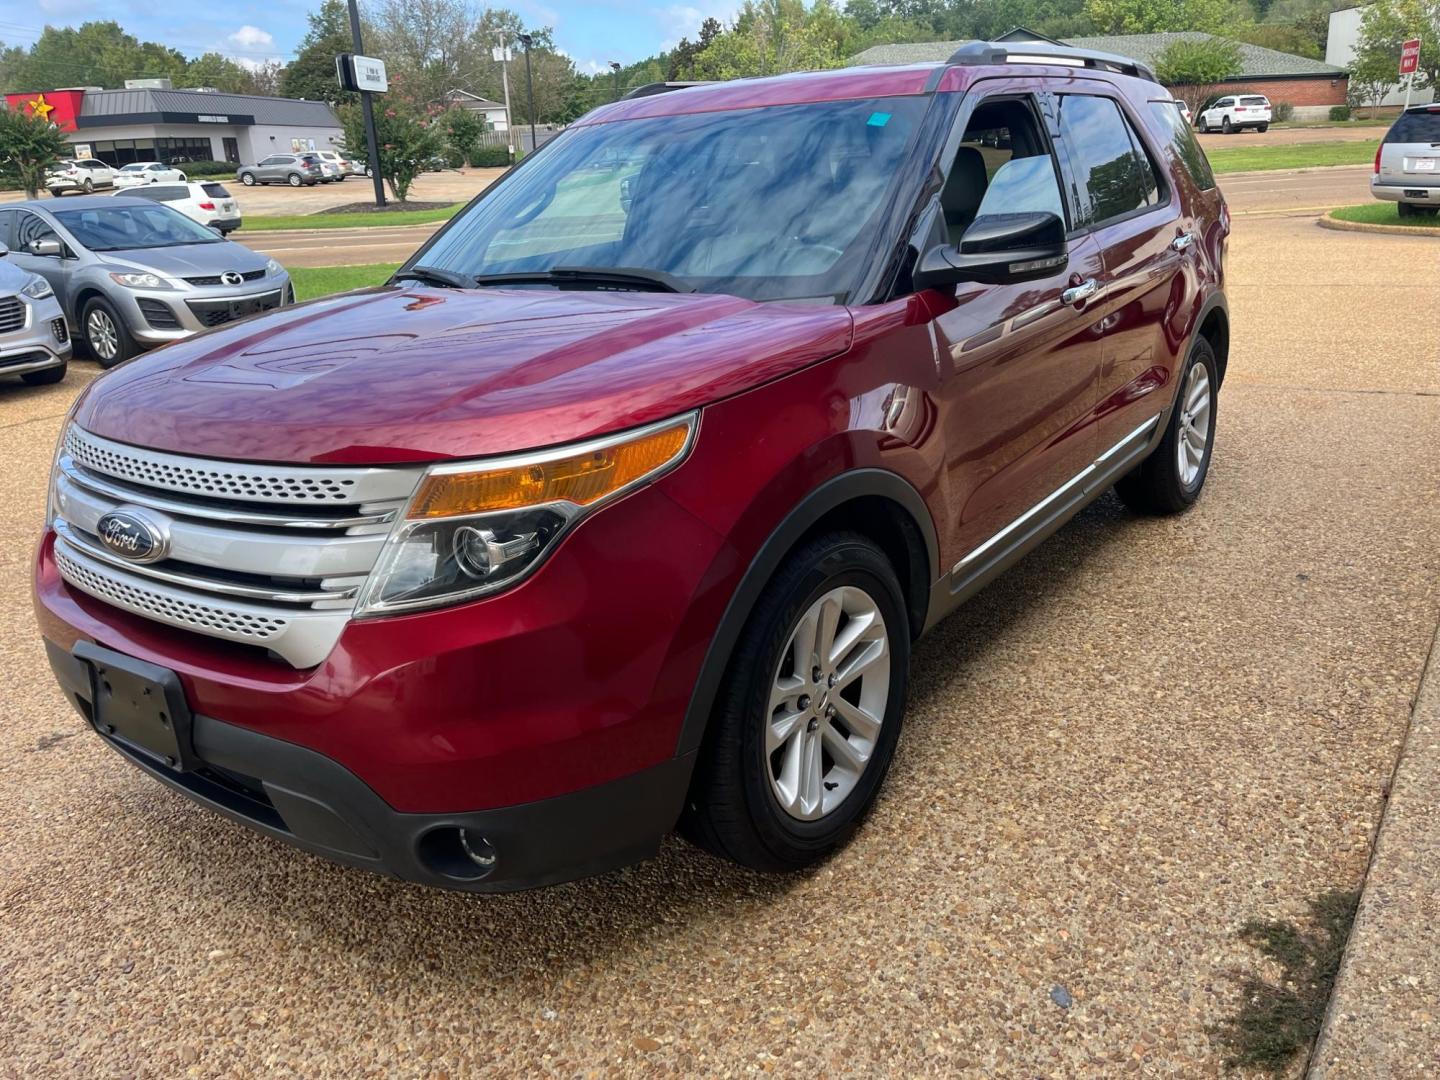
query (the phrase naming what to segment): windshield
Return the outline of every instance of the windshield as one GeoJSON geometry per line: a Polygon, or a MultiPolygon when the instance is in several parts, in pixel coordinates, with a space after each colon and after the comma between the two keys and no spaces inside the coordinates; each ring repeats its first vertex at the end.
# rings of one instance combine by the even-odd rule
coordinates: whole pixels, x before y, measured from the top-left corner
{"type": "Polygon", "coordinates": [[[818,297],[842,299],[864,271],[869,248],[927,100],[903,97],[793,105],[622,121],[570,128],[488,195],[461,214],[418,260],[421,264],[469,276],[545,271],[557,267],[611,267],[664,272],[699,291],[736,294],[758,300],[818,297]]]}
{"type": "Polygon", "coordinates": [[[91,251],[114,251],[226,242],[210,230],[166,206],[154,204],[140,206],[93,208],[54,211],[54,216],[73,235],[80,245],[91,251]]]}

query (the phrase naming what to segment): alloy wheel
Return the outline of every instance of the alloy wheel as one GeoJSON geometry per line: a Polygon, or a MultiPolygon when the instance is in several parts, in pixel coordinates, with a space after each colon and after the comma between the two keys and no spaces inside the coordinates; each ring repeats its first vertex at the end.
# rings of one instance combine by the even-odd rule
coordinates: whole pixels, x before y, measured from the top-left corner
{"type": "Polygon", "coordinates": [[[1176,447],[1178,471],[1182,484],[1188,489],[1195,484],[1200,473],[1210,438],[1212,393],[1208,372],[1203,364],[1195,363],[1191,367],[1181,398],[1181,413],[1176,447]]]}
{"type": "Polygon", "coordinates": [[[873,597],[856,586],[843,586],[828,591],[810,605],[794,627],[774,673],[765,730],[765,752],[771,792],[786,814],[801,821],[814,821],[837,809],[854,789],[873,757],[890,694],[890,641],[883,616],[873,597]]]}
{"type": "Polygon", "coordinates": [[[86,322],[86,339],[93,352],[102,360],[111,360],[118,354],[118,330],[107,312],[98,307],[89,312],[86,322]]]}

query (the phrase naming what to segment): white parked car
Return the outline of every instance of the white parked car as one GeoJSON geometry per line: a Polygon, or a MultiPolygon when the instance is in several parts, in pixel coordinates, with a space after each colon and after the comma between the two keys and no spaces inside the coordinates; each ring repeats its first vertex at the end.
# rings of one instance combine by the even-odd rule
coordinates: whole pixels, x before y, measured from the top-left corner
{"type": "Polygon", "coordinates": [[[362,170],[357,164],[344,156],[334,151],[317,151],[318,156],[325,162],[334,165],[339,171],[341,180],[353,175],[361,175],[362,170]]]}
{"type": "Polygon", "coordinates": [[[45,186],[52,196],[58,196],[67,191],[90,193],[97,189],[114,187],[117,171],[98,159],[81,159],[61,159],[46,171],[45,186]]]}
{"type": "Polygon", "coordinates": [[[235,199],[221,183],[213,181],[178,183],[158,183],[130,189],[116,193],[163,203],[199,223],[215,229],[223,236],[241,227],[242,215],[235,199]]]}
{"type": "Polygon", "coordinates": [[[1174,99],[1174,104],[1179,110],[1183,118],[1187,125],[1193,125],[1193,115],[1187,104],[1183,101],[1178,99],[1174,99]]]}
{"type": "Polygon", "coordinates": [[[113,185],[118,188],[123,188],[160,182],[185,182],[188,176],[180,169],[169,167],[159,161],[138,162],[123,166],[118,172],[113,185]]]}
{"type": "Polygon", "coordinates": [[[1200,114],[1198,127],[1201,132],[1219,131],[1228,134],[1250,127],[1262,132],[1267,130],[1272,118],[1271,102],[1264,95],[1230,95],[1219,99],[1210,107],[1200,114]]]}

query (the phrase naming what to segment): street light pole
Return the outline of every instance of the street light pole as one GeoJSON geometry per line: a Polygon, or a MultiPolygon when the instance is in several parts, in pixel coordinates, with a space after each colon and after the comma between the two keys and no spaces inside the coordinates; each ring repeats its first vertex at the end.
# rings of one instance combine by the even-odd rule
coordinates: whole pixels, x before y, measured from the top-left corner
{"type": "MultiPolygon", "coordinates": [[[[520,34],[516,37],[524,47],[525,53],[528,106],[529,120],[532,140],[530,152],[533,153],[538,147],[533,90],[533,79],[531,66],[530,53],[533,37],[529,34],[520,34]]],[[[353,4],[355,0],[350,0],[353,4]]]]}
{"type": "MultiPolygon", "coordinates": [[[[376,206],[384,206],[386,201],[379,160],[379,147],[375,124],[371,91],[361,90],[360,95],[363,120],[368,146],[368,162],[372,175],[376,206]]],[[[357,0],[348,0],[348,10],[353,49],[356,56],[364,53],[357,0]]]]}
{"type": "Polygon", "coordinates": [[[615,87],[616,101],[619,102],[621,95],[621,84],[620,80],[621,64],[615,61],[610,61],[609,64],[613,71],[615,76],[615,87]]]}

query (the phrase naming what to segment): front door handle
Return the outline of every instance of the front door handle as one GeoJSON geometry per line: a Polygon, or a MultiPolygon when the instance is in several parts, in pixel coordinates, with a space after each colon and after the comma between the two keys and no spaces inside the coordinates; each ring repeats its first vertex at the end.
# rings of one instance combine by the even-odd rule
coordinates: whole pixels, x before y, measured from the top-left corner
{"type": "Polygon", "coordinates": [[[1171,249],[1178,252],[1183,251],[1192,245],[1196,238],[1194,233],[1189,232],[1178,235],[1170,244],[1171,249]]]}
{"type": "Polygon", "coordinates": [[[1099,290],[1099,282],[1092,277],[1064,290],[1061,295],[1062,302],[1067,305],[1079,303],[1092,297],[1099,290]]]}

